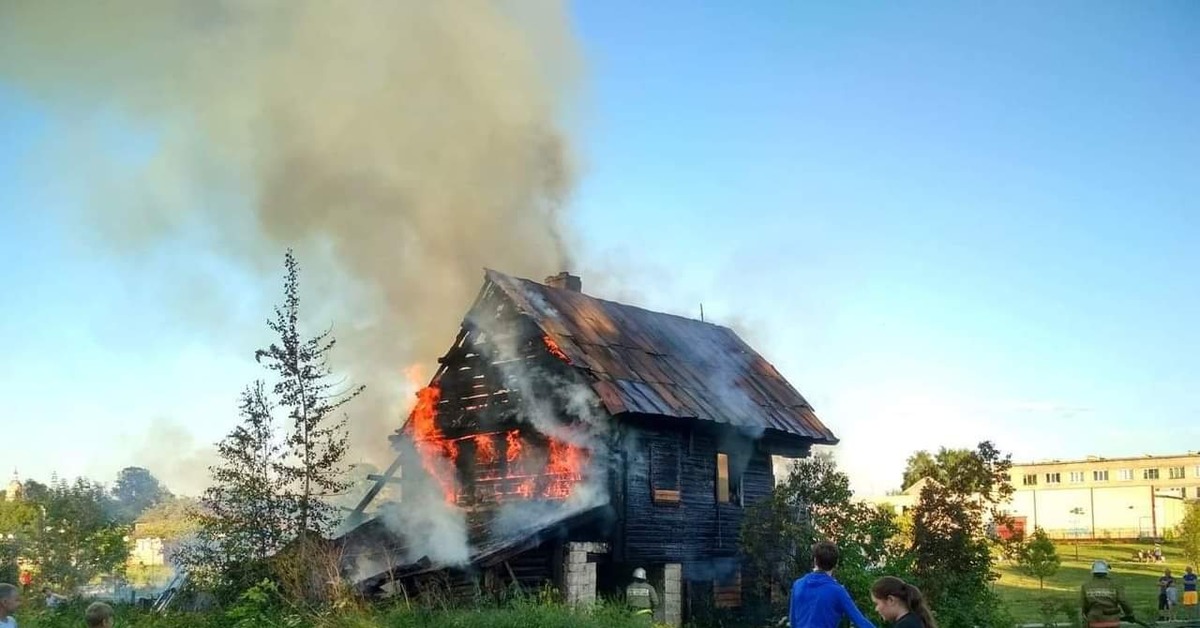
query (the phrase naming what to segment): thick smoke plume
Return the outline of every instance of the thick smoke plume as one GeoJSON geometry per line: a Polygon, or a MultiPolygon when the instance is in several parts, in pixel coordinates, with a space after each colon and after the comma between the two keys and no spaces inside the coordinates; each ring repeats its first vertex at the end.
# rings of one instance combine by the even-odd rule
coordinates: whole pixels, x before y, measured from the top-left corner
{"type": "Polygon", "coordinates": [[[561,216],[572,186],[569,144],[561,128],[562,97],[572,89],[579,55],[563,7],[556,2],[463,0],[429,2],[282,0],[115,0],[108,2],[43,2],[4,0],[0,5],[0,79],[33,97],[82,131],[73,137],[90,137],[94,119],[118,119],[152,138],[153,156],[132,173],[97,157],[96,148],[75,140],[55,156],[89,201],[94,226],[122,251],[202,232],[208,247],[255,275],[278,276],[284,245],[298,248],[307,303],[316,305],[320,326],[334,322],[339,365],[357,382],[368,384],[367,395],[350,406],[353,458],[388,464],[387,433],[397,428],[412,400],[401,373],[408,363],[431,364],[447,347],[488,266],[535,278],[569,267],[561,216]]]}

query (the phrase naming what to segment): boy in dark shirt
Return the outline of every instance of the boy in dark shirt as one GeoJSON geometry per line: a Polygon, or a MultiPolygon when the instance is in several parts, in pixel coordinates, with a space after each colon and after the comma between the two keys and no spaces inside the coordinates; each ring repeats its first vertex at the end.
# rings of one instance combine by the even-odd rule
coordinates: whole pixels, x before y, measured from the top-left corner
{"type": "Polygon", "coordinates": [[[1158,597],[1158,601],[1159,621],[1167,620],[1171,619],[1172,611],[1172,607],[1169,590],[1175,586],[1175,580],[1169,569],[1164,571],[1163,576],[1159,578],[1158,583],[1159,590],[1158,597]]]}

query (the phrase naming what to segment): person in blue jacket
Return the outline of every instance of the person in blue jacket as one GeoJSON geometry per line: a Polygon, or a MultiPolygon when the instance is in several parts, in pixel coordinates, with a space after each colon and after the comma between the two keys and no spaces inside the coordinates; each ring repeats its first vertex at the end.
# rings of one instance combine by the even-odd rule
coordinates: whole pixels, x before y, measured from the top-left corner
{"type": "Polygon", "coordinates": [[[839,558],[839,550],[833,542],[823,541],[814,545],[812,549],[814,568],[812,572],[796,580],[792,587],[789,609],[790,628],[837,628],[843,616],[847,616],[857,628],[876,628],[858,609],[844,587],[832,577],[831,572],[836,568],[839,558]]]}

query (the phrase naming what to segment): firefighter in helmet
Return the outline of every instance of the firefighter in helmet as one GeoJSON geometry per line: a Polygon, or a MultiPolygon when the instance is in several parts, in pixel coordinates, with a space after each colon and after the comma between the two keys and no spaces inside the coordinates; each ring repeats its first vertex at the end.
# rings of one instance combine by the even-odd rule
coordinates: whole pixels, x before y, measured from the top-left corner
{"type": "Polygon", "coordinates": [[[659,598],[653,586],[648,583],[645,570],[639,567],[633,571],[633,582],[628,585],[625,590],[625,596],[627,605],[634,610],[635,615],[643,616],[652,620],[655,612],[659,606],[659,598]]]}
{"type": "Polygon", "coordinates": [[[1109,567],[1105,561],[1097,560],[1092,565],[1092,578],[1081,586],[1081,610],[1088,628],[1118,628],[1122,619],[1133,621],[1133,613],[1132,608],[1126,599],[1123,586],[1109,578],[1109,567]]]}

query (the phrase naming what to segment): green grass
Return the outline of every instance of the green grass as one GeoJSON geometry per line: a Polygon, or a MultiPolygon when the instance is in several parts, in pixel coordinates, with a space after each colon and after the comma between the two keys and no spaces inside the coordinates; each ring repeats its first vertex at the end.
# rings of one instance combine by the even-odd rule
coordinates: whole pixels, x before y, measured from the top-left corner
{"type": "MultiPolygon", "coordinates": [[[[1055,542],[1062,564],[1057,574],[1045,580],[1045,589],[1040,591],[1037,579],[1022,574],[1016,566],[1003,561],[998,561],[997,570],[1002,576],[996,583],[995,590],[1006,603],[1017,620],[1021,622],[1037,622],[1043,620],[1041,609],[1042,602],[1046,597],[1072,602],[1078,599],[1080,585],[1089,577],[1092,560],[1101,559],[1108,561],[1113,577],[1124,584],[1128,598],[1139,619],[1154,620],[1157,616],[1157,580],[1168,567],[1177,579],[1183,574],[1186,565],[1180,548],[1169,544],[1162,545],[1166,563],[1135,563],[1130,560],[1131,553],[1138,549],[1152,549],[1153,545],[1148,543],[1079,543],[1077,560],[1075,544],[1067,542],[1055,542]]],[[[1060,616],[1054,621],[1066,621],[1065,616],[1060,616]]],[[[1182,583],[1179,587],[1182,598],[1182,583]]]]}
{"type": "MultiPolygon", "coordinates": [[[[363,611],[347,610],[313,616],[298,617],[290,624],[285,614],[275,614],[237,624],[221,613],[200,614],[160,614],[138,610],[127,606],[117,606],[116,625],[120,628],[229,628],[236,625],[248,628],[284,628],[288,626],[304,626],[308,628],[432,628],[436,627],[459,628],[645,628],[646,624],[633,617],[624,609],[611,605],[601,605],[592,612],[577,612],[557,604],[529,603],[516,603],[508,608],[432,610],[409,610],[398,608],[390,610],[363,611]]],[[[53,610],[27,609],[17,614],[20,628],[79,628],[83,626],[83,603],[66,608],[53,610]]]]}

